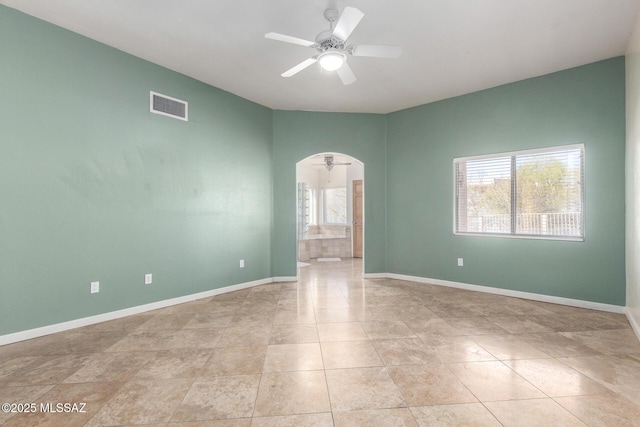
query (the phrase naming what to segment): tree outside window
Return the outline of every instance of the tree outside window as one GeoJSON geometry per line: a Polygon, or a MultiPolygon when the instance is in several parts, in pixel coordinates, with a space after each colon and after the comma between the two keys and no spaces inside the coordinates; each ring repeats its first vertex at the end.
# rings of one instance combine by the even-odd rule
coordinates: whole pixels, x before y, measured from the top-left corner
{"type": "Polygon", "coordinates": [[[346,224],[347,220],[347,200],[346,187],[341,187],[337,188],[326,188],[322,190],[323,198],[323,222],[326,224],[346,224]]]}

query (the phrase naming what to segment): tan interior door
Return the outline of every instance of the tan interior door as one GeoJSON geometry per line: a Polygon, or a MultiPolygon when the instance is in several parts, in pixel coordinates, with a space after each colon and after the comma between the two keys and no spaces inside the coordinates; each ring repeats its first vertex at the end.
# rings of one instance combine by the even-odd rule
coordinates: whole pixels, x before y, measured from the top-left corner
{"type": "Polygon", "coordinates": [[[363,180],[353,180],[353,231],[353,257],[359,258],[363,257],[363,180]]]}

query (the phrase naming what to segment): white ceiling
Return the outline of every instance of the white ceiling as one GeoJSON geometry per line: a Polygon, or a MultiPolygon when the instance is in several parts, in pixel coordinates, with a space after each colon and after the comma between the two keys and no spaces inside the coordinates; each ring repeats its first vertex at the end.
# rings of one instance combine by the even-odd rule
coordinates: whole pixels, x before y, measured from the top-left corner
{"type": "Polygon", "coordinates": [[[271,108],[289,110],[386,113],[597,61],[624,54],[640,7],[639,0],[263,0],[1,0],[1,3],[271,108]],[[353,85],[343,86],[335,73],[321,72],[317,63],[289,79],[281,77],[281,73],[314,54],[314,49],[265,39],[264,33],[276,32],[314,41],[317,33],[329,28],[322,12],[335,1],[340,11],[346,6],[357,7],[365,16],[349,39],[349,44],[383,44],[404,46],[400,59],[349,58],[349,63],[358,79],[353,85]]]}

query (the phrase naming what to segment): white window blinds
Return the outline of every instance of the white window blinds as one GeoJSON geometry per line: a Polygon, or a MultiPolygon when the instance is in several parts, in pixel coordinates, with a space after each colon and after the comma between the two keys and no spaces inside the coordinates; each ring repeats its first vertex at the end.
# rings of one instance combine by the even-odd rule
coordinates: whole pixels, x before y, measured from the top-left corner
{"type": "Polygon", "coordinates": [[[492,155],[454,159],[455,175],[455,232],[459,234],[488,234],[580,240],[584,239],[584,145],[575,145],[492,155]]]}

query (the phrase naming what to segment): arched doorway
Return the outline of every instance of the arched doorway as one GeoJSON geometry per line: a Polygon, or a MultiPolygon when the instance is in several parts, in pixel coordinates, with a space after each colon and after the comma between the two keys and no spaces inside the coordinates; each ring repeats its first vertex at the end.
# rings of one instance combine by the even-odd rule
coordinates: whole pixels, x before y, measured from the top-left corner
{"type": "Polygon", "coordinates": [[[298,162],[296,166],[297,201],[297,249],[296,253],[298,265],[302,266],[311,261],[334,261],[346,259],[364,259],[364,164],[355,158],[341,153],[328,152],[315,154],[298,162]]]}

